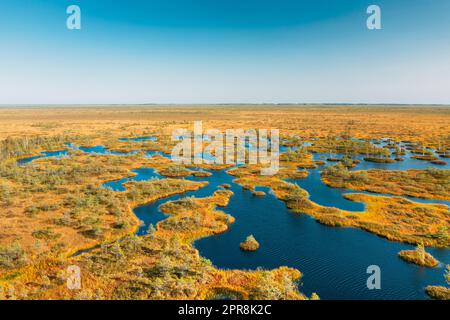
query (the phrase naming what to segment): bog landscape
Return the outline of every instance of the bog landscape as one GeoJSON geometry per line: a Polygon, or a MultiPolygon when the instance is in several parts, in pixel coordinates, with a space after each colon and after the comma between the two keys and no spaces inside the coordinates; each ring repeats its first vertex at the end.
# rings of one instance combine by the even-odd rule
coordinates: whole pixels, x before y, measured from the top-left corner
{"type": "MultiPolygon", "coordinates": [[[[450,136],[450,106],[364,105],[130,105],[123,106],[1,107],[0,115],[0,299],[372,299],[450,299],[450,136]],[[279,156],[277,171],[271,175],[261,175],[262,163],[213,163],[219,154],[202,152],[210,161],[199,163],[175,163],[170,156],[178,141],[173,140],[173,132],[182,128],[192,132],[194,121],[201,121],[204,129],[279,130],[279,150],[270,150],[279,156]],[[378,280],[372,283],[370,270],[376,270],[378,280]]],[[[201,142],[205,148],[212,139],[204,134],[201,142]]],[[[247,156],[252,146],[246,141],[247,156]]]]}

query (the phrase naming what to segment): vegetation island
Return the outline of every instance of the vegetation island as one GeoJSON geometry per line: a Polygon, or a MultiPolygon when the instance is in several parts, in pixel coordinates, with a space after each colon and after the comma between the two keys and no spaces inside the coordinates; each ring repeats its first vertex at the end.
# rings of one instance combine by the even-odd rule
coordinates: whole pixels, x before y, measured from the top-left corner
{"type": "Polygon", "coordinates": [[[246,251],[256,251],[259,249],[260,245],[257,241],[253,235],[249,235],[244,242],[243,241],[240,245],[241,250],[246,251]]]}

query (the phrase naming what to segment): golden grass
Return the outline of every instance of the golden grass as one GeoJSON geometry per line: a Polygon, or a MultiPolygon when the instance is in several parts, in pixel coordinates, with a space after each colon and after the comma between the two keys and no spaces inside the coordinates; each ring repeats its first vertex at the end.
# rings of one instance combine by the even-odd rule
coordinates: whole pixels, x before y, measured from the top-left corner
{"type": "Polygon", "coordinates": [[[326,174],[330,171],[323,172],[322,177],[322,181],[330,187],[339,188],[343,188],[362,191],[367,191],[376,193],[391,194],[399,196],[406,196],[429,199],[446,200],[450,200],[450,170],[444,170],[431,169],[427,170],[415,170],[399,171],[375,170],[348,172],[343,172],[335,174],[326,174]],[[357,179],[363,177],[365,179],[357,179]]]}
{"type": "Polygon", "coordinates": [[[143,237],[128,236],[119,242],[105,244],[100,248],[87,253],[82,256],[59,260],[48,257],[45,263],[32,265],[19,278],[4,282],[6,289],[13,285],[16,295],[5,298],[73,299],[207,299],[220,292],[231,292],[245,299],[307,299],[297,290],[296,283],[301,277],[299,270],[283,267],[270,271],[262,270],[251,271],[233,270],[219,270],[212,266],[210,262],[200,257],[197,251],[193,249],[192,242],[199,238],[225,231],[234,219],[217,210],[215,206],[226,206],[233,192],[222,190],[207,198],[188,198],[164,204],[161,209],[170,217],[160,222],[149,236],[143,237]],[[75,264],[81,268],[83,279],[83,289],[79,291],[68,290],[61,275],[69,264],[75,264]],[[27,286],[27,280],[36,284],[32,287],[27,286]]]}
{"type": "Polygon", "coordinates": [[[308,138],[335,136],[346,133],[356,138],[368,139],[390,137],[395,139],[413,141],[437,147],[440,141],[448,141],[450,117],[450,107],[386,106],[294,106],[248,106],[151,106],[101,107],[29,108],[2,108],[0,115],[0,137],[45,134],[43,135],[66,134],[98,135],[105,134],[127,136],[139,136],[145,133],[165,132],[176,126],[190,126],[192,121],[201,120],[205,121],[207,126],[220,129],[229,128],[252,128],[271,127],[281,129],[282,134],[292,133],[308,138]]]}
{"type": "Polygon", "coordinates": [[[445,287],[441,286],[428,286],[425,288],[425,292],[432,298],[438,300],[450,300],[450,288],[445,287]]]}
{"type": "Polygon", "coordinates": [[[363,202],[367,209],[363,212],[351,212],[335,208],[323,207],[309,200],[307,192],[295,185],[281,180],[282,174],[274,176],[255,176],[255,169],[247,167],[234,168],[230,173],[238,178],[234,181],[247,189],[253,190],[257,186],[271,187],[277,198],[287,202],[287,206],[295,212],[311,215],[319,222],[330,226],[343,227],[353,227],[362,229],[394,241],[415,244],[423,243],[428,246],[443,247],[450,247],[450,237],[448,231],[450,227],[450,216],[447,205],[422,204],[395,197],[374,196],[361,194],[347,194],[346,198],[353,201],[363,202]]]}

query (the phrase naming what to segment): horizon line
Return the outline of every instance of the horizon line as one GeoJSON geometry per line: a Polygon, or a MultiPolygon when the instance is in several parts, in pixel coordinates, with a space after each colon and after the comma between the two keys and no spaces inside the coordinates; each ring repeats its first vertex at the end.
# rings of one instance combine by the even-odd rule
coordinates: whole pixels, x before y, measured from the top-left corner
{"type": "Polygon", "coordinates": [[[35,104],[0,104],[0,108],[11,107],[85,107],[109,107],[143,106],[141,107],[150,106],[394,106],[398,107],[405,106],[425,106],[450,107],[450,104],[442,103],[335,103],[331,102],[317,103],[306,103],[288,102],[272,103],[268,102],[256,103],[247,103],[243,102],[241,103],[61,103],[41,104],[43,103],[35,104]]]}

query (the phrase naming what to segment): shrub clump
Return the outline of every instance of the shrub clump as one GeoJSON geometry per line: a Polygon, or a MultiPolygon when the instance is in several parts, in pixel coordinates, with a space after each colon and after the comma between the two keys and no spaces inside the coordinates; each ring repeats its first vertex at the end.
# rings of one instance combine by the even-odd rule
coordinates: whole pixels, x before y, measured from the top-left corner
{"type": "Polygon", "coordinates": [[[240,246],[241,250],[246,251],[255,251],[259,249],[260,245],[257,241],[253,235],[249,235],[244,242],[240,243],[240,246]]]}
{"type": "Polygon", "coordinates": [[[266,195],[267,194],[263,191],[254,191],[252,192],[253,196],[258,197],[262,197],[266,195]]]}
{"type": "Polygon", "coordinates": [[[448,288],[441,286],[427,286],[425,290],[428,295],[432,298],[438,300],[450,300],[450,288],[448,288]]]}

